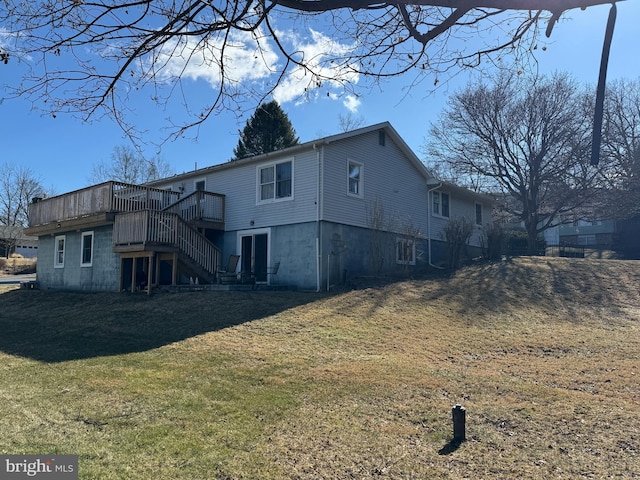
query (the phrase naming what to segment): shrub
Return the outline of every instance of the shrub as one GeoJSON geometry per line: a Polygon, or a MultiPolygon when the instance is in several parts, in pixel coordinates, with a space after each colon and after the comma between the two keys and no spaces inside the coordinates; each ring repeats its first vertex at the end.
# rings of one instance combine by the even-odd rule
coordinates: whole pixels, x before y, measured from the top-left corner
{"type": "Polygon", "coordinates": [[[36,273],[37,261],[37,259],[33,259],[32,261],[25,262],[15,268],[15,274],[27,274],[36,273]]]}
{"type": "MultiPolygon", "coordinates": [[[[513,230],[506,233],[507,254],[513,256],[520,256],[528,254],[528,237],[526,231],[517,230],[513,230]]],[[[544,256],[546,247],[546,241],[542,238],[537,238],[536,254],[544,256]]]]}
{"type": "Polygon", "coordinates": [[[449,268],[454,269],[458,268],[460,264],[462,250],[467,244],[473,232],[474,224],[466,217],[458,217],[450,220],[443,229],[442,234],[443,238],[447,244],[448,248],[448,264],[449,268]]]}
{"type": "Polygon", "coordinates": [[[489,260],[498,260],[501,258],[503,241],[505,236],[502,226],[498,222],[494,222],[484,228],[482,239],[483,255],[489,260]]]}

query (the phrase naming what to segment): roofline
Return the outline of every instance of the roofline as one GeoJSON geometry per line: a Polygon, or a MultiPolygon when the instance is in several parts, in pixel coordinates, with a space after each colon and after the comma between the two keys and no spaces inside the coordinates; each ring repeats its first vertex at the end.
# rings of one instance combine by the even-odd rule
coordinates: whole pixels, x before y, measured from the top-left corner
{"type": "Polygon", "coordinates": [[[451,182],[442,180],[433,183],[433,185],[438,185],[433,189],[435,190],[443,188],[457,193],[460,193],[469,197],[472,197],[479,201],[493,205],[500,203],[488,194],[477,192],[463,186],[461,186],[451,182]]]}
{"type": "Polygon", "coordinates": [[[414,166],[424,177],[427,181],[435,177],[420,160],[389,122],[386,121],[346,132],[344,132],[324,137],[299,144],[283,149],[237,160],[232,160],[219,164],[194,170],[187,172],[149,182],[148,185],[160,184],[215,172],[221,170],[247,164],[263,162],[274,157],[279,157],[296,154],[296,153],[310,149],[314,149],[322,145],[327,145],[339,141],[366,134],[375,131],[383,129],[387,135],[393,139],[393,140],[414,166]]]}

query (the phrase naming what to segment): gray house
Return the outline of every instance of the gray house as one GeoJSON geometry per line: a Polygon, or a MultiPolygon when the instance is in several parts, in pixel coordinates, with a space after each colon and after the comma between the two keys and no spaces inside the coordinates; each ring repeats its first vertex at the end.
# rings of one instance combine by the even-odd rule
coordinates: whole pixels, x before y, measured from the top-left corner
{"type": "Polygon", "coordinates": [[[304,289],[323,290],[355,275],[409,273],[443,263],[447,251],[440,232],[451,218],[466,216],[477,225],[469,247],[480,252],[482,226],[490,222],[491,203],[488,198],[434,178],[388,122],[296,145],[287,149],[188,172],[142,186],[108,182],[31,204],[29,234],[39,236],[38,280],[43,288],[94,290],[132,290],[141,285],[167,285],[193,281],[211,283],[229,279],[267,284],[275,282],[304,289]],[[226,272],[230,260],[237,260],[235,272],[226,272]]]}

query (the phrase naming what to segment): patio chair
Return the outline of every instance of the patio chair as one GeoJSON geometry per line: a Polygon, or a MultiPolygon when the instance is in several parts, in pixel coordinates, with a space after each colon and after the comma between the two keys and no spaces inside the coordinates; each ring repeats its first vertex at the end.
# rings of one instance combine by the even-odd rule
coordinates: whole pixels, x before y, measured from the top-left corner
{"type": "Polygon", "coordinates": [[[236,283],[238,278],[236,271],[240,255],[230,255],[227,266],[223,269],[219,269],[217,273],[218,282],[223,284],[228,283],[236,283]]]}
{"type": "Polygon", "coordinates": [[[276,283],[277,283],[277,275],[280,265],[280,261],[278,261],[271,267],[267,268],[267,280],[269,284],[276,283]],[[271,278],[271,281],[268,280],[271,278]]]}

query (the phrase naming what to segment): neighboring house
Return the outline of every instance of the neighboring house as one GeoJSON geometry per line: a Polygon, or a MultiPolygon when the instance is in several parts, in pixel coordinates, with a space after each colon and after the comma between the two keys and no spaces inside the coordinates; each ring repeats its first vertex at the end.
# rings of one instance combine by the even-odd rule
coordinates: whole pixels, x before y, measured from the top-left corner
{"type": "Polygon", "coordinates": [[[629,218],[618,219],[586,220],[580,220],[567,224],[554,227],[557,232],[557,243],[546,242],[549,245],[576,246],[596,250],[609,250],[617,252],[620,258],[629,259],[640,259],[640,253],[640,216],[636,215],[629,218]]]}
{"type": "Polygon", "coordinates": [[[606,220],[597,220],[593,221],[587,220],[578,220],[568,224],[560,225],[557,227],[558,233],[558,245],[567,245],[606,248],[612,248],[616,231],[616,221],[612,219],[606,220]]]}
{"type": "Polygon", "coordinates": [[[18,254],[25,258],[37,258],[38,239],[36,237],[25,235],[23,227],[9,226],[0,226],[0,257],[7,257],[12,254],[18,254]]]}
{"type": "Polygon", "coordinates": [[[29,234],[39,236],[38,279],[42,287],[93,290],[135,289],[136,284],[173,284],[196,279],[201,283],[216,281],[232,255],[239,255],[237,277],[261,283],[276,282],[304,289],[322,290],[355,275],[404,273],[425,270],[432,264],[444,264],[447,251],[440,232],[448,220],[462,215],[473,219],[477,227],[471,241],[471,255],[480,253],[482,226],[491,222],[491,201],[486,197],[434,178],[388,122],[296,145],[287,149],[188,172],[142,186],[109,182],[31,204],[29,234]],[[277,277],[267,274],[278,264],[277,277]]]}

